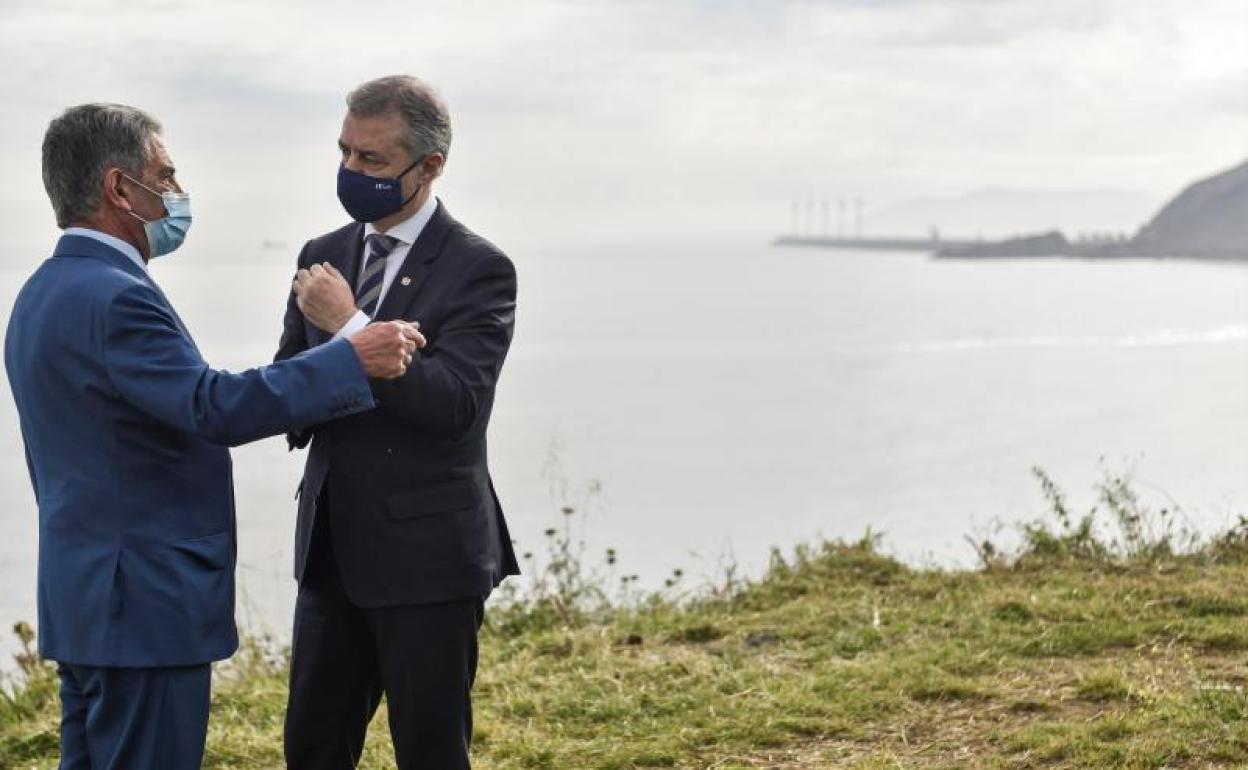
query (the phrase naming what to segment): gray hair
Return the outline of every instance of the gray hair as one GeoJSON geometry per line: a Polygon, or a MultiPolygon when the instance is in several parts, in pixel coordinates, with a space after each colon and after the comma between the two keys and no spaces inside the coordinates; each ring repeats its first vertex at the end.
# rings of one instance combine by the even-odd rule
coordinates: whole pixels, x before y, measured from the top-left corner
{"type": "Polygon", "coordinates": [[[65,228],[94,214],[100,205],[102,181],[107,169],[117,167],[137,178],[150,161],[150,138],[162,130],[160,123],[142,110],[124,105],[95,103],[70,107],[50,122],[44,136],[42,148],[42,173],[44,185],[53,207],[58,227],[65,228]]]}
{"type": "Polygon", "coordinates": [[[444,158],[449,155],[452,133],[449,113],[443,100],[432,87],[414,76],[401,75],[378,78],[362,84],[347,95],[348,114],[360,118],[370,118],[392,113],[397,113],[405,125],[404,144],[414,161],[431,152],[439,152],[444,158]]]}

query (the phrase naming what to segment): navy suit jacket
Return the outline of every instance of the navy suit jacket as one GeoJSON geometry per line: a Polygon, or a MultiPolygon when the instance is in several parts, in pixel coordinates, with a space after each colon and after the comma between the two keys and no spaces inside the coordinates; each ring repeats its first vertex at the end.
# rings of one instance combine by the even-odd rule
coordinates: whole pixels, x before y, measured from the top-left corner
{"type": "Polygon", "coordinates": [[[39,514],[38,604],[39,650],[44,657],[70,664],[129,667],[192,665],[228,657],[237,647],[234,617],[235,516],[229,447],[373,407],[365,374],[349,342],[341,341],[285,362],[236,374],[210,369],[161,290],[141,267],[117,250],[91,238],[65,235],[21,290],[15,302],[5,340],[5,363],[18,413],[39,514]]]}
{"type": "MultiPolygon", "coordinates": [[[[312,442],[301,487],[296,532],[295,576],[302,581],[316,516],[327,510],[333,547],[345,591],[358,606],[377,607],[430,603],[486,595],[505,577],[519,572],[510,537],[488,470],[486,436],[497,382],[513,335],[516,288],[515,267],[499,249],[455,221],[440,202],[378,306],[375,320],[417,320],[430,344],[417,354],[403,377],[371,383],[377,409],[289,434],[292,449],[312,442]]],[[[363,224],[353,223],[306,243],[297,266],[329,262],[354,283],[363,249],[363,224]]],[[[325,344],[332,337],[306,321],[291,294],[277,357],[278,361],[325,344]]]]}

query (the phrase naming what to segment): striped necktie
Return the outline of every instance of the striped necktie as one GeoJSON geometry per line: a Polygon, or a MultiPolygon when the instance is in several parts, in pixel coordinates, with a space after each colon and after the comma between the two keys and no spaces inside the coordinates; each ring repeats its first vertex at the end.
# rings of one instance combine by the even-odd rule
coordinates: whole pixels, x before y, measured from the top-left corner
{"type": "Polygon", "coordinates": [[[397,243],[397,239],[378,233],[374,233],[367,236],[365,244],[365,260],[356,291],[356,307],[371,318],[375,315],[383,284],[387,258],[397,243]]]}

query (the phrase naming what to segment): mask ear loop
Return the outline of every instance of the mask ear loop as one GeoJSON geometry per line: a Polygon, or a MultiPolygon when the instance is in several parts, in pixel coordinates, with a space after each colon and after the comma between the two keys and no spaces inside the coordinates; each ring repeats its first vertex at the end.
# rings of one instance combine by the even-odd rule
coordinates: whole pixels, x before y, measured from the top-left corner
{"type": "MultiPolygon", "coordinates": [[[[395,178],[400,179],[425,160],[429,156],[427,155],[416,160],[395,178]]],[[[407,199],[403,200],[401,206],[405,206],[418,195],[422,186],[418,181],[415,191],[407,199]]]]}
{"type": "Polygon", "coordinates": [[[146,190],[147,191],[159,197],[163,197],[162,193],[146,185],[140,181],[131,177],[122,170],[121,176],[146,190]]]}
{"type": "MultiPolygon", "coordinates": [[[[163,194],[149,187],[138,180],[131,177],[122,170],[121,176],[147,191],[161,198],[163,208],[163,194]]],[[[144,219],[138,215],[132,209],[126,212],[146,225],[150,222],[144,219]]],[[[165,215],[169,214],[166,208],[165,215]]]]}

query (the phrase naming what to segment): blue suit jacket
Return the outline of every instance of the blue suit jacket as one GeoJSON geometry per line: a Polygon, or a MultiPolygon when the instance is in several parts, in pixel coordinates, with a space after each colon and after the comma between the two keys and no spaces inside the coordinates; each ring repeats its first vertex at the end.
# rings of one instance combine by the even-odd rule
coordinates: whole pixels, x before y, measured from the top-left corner
{"type": "Polygon", "coordinates": [[[5,340],[5,362],[18,412],[40,519],[38,607],[39,650],[46,658],[79,665],[145,667],[197,664],[230,656],[237,646],[234,616],[235,518],[229,447],[372,408],[369,384],[349,342],[341,340],[283,362],[236,374],[210,369],[161,290],[143,269],[117,250],[90,238],[66,235],[18,293],[5,340]]]}

